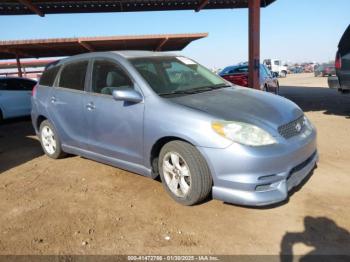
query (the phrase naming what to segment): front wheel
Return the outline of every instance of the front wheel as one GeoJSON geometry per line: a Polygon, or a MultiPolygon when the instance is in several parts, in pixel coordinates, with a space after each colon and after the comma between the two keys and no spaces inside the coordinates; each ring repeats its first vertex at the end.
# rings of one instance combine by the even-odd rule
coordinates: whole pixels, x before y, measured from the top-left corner
{"type": "Polygon", "coordinates": [[[41,123],[40,128],[40,141],[43,149],[46,155],[50,157],[50,158],[57,159],[64,157],[66,154],[62,151],[61,144],[59,137],[52,124],[47,120],[46,120],[41,123]]]}
{"type": "Polygon", "coordinates": [[[286,71],[282,71],[281,73],[280,71],[280,75],[283,79],[284,78],[287,76],[287,72],[286,71]]]}
{"type": "Polygon", "coordinates": [[[173,141],[166,144],[161,150],[158,163],[160,175],[164,188],[173,199],[179,203],[185,205],[192,205],[197,204],[208,198],[212,187],[212,180],[209,169],[205,160],[194,146],[182,141],[173,141]]]}

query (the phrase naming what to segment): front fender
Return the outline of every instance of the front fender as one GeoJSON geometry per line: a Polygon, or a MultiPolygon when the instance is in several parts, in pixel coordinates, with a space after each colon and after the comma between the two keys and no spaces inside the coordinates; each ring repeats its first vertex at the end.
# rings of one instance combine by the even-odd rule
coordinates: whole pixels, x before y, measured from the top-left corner
{"type": "Polygon", "coordinates": [[[216,133],[211,127],[211,123],[214,119],[205,113],[200,111],[164,101],[152,101],[152,99],[147,99],[145,107],[144,122],[144,154],[145,160],[144,162],[147,167],[150,167],[150,161],[149,161],[152,148],[159,140],[165,137],[175,137],[187,141],[197,147],[220,148],[225,148],[231,145],[233,142],[225,138],[216,133]]]}

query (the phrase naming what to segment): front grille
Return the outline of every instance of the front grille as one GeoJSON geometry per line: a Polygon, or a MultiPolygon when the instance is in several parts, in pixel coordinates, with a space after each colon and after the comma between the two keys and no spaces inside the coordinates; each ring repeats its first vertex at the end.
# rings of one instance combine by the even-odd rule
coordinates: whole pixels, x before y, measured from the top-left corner
{"type": "Polygon", "coordinates": [[[279,127],[278,130],[279,134],[283,137],[287,139],[288,139],[299,134],[303,131],[305,124],[304,120],[304,116],[302,116],[297,119],[293,121],[279,127]]]}

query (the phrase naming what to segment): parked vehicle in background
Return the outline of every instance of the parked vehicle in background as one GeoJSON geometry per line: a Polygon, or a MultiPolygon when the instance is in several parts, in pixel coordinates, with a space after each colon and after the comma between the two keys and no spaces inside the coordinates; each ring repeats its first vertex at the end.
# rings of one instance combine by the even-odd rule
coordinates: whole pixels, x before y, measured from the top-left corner
{"type": "Polygon", "coordinates": [[[79,155],[112,165],[153,178],[160,176],[165,189],[174,200],[185,205],[193,205],[206,199],[212,194],[214,198],[227,202],[255,206],[272,204],[286,199],[290,190],[302,182],[314,167],[318,159],[315,129],[299,107],[292,102],[282,97],[232,85],[217,75],[188,58],[167,53],[140,51],[125,51],[121,52],[90,53],[67,58],[47,68],[33,93],[32,122],[46,155],[52,158],[61,158],[67,153],[79,155]]]}
{"type": "Polygon", "coordinates": [[[303,67],[299,66],[292,66],[288,68],[288,71],[292,74],[297,74],[302,73],[304,72],[303,67]]]}
{"type": "Polygon", "coordinates": [[[328,79],[328,83],[330,88],[335,88],[344,93],[350,91],[350,24],[344,33],[339,43],[338,48],[336,55],[335,67],[336,69],[336,77],[331,77],[328,79]]]}
{"type": "MultiPolygon", "coordinates": [[[[240,86],[249,87],[248,84],[249,83],[248,78],[248,72],[249,68],[247,64],[238,64],[240,65],[229,66],[223,69],[219,74],[223,78],[232,83],[240,86]]],[[[268,68],[264,65],[260,63],[260,87],[262,91],[271,92],[277,94],[279,93],[279,84],[278,80],[268,68]]]]}
{"type": "Polygon", "coordinates": [[[287,66],[284,65],[282,61],[283,60],[271,59],[265,59],[263,62],[263,63],[271,72],[275,73],[280,77],[286,77],[288,71],[287,66]]]}
{"type": "Polygon", "coordinates": [[[315,68],[314,73],[315,77],[333,76],[337,74],[336,73],[335,66],[330,64],[322,64],[315,68]]]}
{"type": "Polygon", "coordinates": [[[4,78],[0,78],[0,121],[3,119],[11,118],[30,115],[31,107],[31,98],[32,90],[37,82],[31,79],[11,77],[4,78]]]}

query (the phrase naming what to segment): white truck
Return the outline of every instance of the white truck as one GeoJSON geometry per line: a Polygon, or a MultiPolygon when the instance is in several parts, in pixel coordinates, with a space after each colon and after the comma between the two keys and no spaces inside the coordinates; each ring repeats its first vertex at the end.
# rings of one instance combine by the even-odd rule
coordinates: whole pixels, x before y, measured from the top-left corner
{"type": "Polygon", "coordinates": [[[264,65],[268,67],[270,71],[276,74],[280,77],[286,77],[287,75],[287,66],[284,66],[282,60],[274,59],[265,59],[263,62],[264,65]]]}

